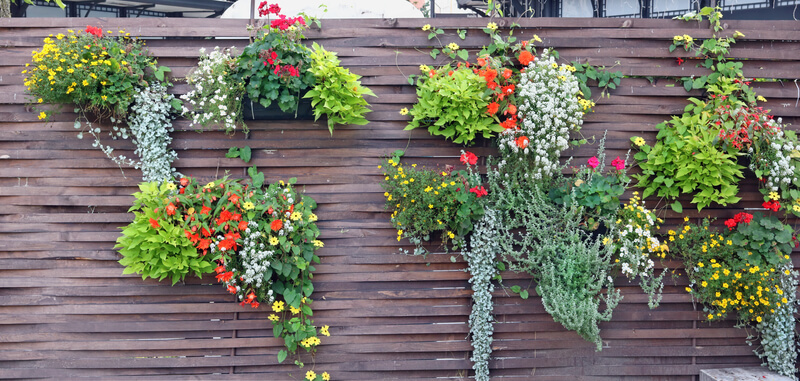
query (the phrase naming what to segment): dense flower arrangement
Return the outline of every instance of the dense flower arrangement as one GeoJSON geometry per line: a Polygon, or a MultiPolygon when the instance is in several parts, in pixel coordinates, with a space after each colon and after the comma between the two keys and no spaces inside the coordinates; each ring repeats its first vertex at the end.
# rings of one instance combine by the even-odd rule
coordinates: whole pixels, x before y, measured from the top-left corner
{"type": "Polygon", "coordinates": [[[174,151],[168,151],[167,147],[170,141],[168,134],[171,130],[171,113],[177,102],[172,96],[166,94],[166,87],[170,84],[165,79],[166,67],[157,67],[155,59],[149,56],[143,42],[120,30],[114,37],[114,32],[88,25],[84,32],[68,30],[66,35],[61,33],[45,38],[43,48],[32,52],[32,63],[26,65],[24,82],[28,93],[36,99],[34,110],[39,112],[38,118],[47,120],[54,110],[45,108],[44,104],[73,104],[78,115],[75,126],[79,131],[78,138],[83,138],[85,132],[94,138],[93,146],[100,149],[117,164],[143,168],[145,181],[161,181],[173,175],[171,163],[176,157],[174,151]],[[111,121],[113,128],[105,132],[114,139],[134,137],[140,161],[113,154],[114,149],[101,141],[100,136],[103,131],[92,122],[97,121],[111,121]]]}
{"type": "Polygon", "coordinates": [[[288,18],[280,13],[280,8],[276,6],[269,7],[265,1],[259,6],[260,14],[267,16],[274,13],[277,19],[267,21],[267,25],[260,29],[253,42],[244,48],[242,55],[238,57],[234,77],[237,82],[244,82],[246,92],[252,101],[267,107],[275,100],[283,112],[296,112],[301,94],[314,85],[315,81],[314,75],[306,69],[310,62],[309,56],[310,50],[301,43],[307,26],[304,17],[288,18]]]}
{"type": "Polygon", "coordinates": [[[246,133],[247,129],[243,122],[242,107],[245,95],[253,102],[267,108],[275,102],[282,112],[298,115],[301,98],[310,98],[315,120],[326,114],[329,131],[333,134],[334,126],[350,124],[361,125],[368,123],[364,115],[369,111],[364,95],[375,96],[371,90],[361,85],[359,76],[342,67],[336,55],[315,43],[312,50],[303,44],[304,34],[310,23],[319,21],[298,16],[293,18],[283,15],[279,6],[264,1],[259,4],[259,17],[268,17],[263,28],[257,29],[255,38],[243,50],[242,54],[234,58],[229,50],[215,50],[206,57],[204,48],[197,68],[186,78],[193,88],[181,98],[189,104],[183,107],[183,113],[192,119],[192,125],[207,126],[213,124],[221,125],[228,133],[235,131],[237,125],[241,124],[246,133]]]}
{"type": "Polygon", "coordinates": [[[378,169],[383,169],[386,208],[392,212],[391,217],[392,222],[397,231],[397,241],[407,237],[416,247],[414,254],[428,254],[423,244],[434,239],[433,234],[440,232],[443,246],[446,250],[464,248],[464,237],[473,229],[473,225],[483,215],[483,207],[477,200],[487,195],[485,188],[479,184],[479,176],[472,171],[478,160],[477,156],[469,152],[461,154],[461,162],[467,166],[467,170],[456,171],[450,166],[444,169],[418,169],[416,164],[404,167],[398,155],[389,159],[378,169]]]}
{"type": "MultiPolygon", "coordinates": [[[[133,208],[135,219],[123,232],[117,243],[125,273],[139,273],[144,278],[169,278],[174,284],[190,273],[200,276],[216,272],[216,278],[242,305],[257,308],[266,303],[274,313],[269,315],[275,338],[283,338],[286,348],[278,353],[279,362],[301,349],[314,354],[321,341],[318,337],[330,335],[328,326],[317,329],[312,322],[313,264],[320,263],[315,251],[324,245],[318,239],[317,216],[312,212],[316,205],[314,200],[295,191],[292,185],[296,181],[273,183],[266,187],[248,185],[225,178],[202,185],[192,178],[184,177],[175,181],[141,183],[133,208]]],[[[325,379],[324,373],[307,379],[325,379]]]]}
{"type": "Polygon", "coordinates": [[[710,223],[706,218],[699,226],[686,222],[679,232],[670,231],[669,236],[674,240],[676,249],[682,254],[691,283],[687,290],[705,305],[708,321],[724,318],[728,312],[736,312],[741,321],[759,323],[769,314],[774,313],[776,308],[788,303],[787,292],[782,289],[783,276],[791,276],[789,256],[795,240],[792,227],[782,223],[774,216],[765,216],[760,213],[752,214],[742,212],[725,222],[729,229],[716,232],[709,229],[710,223]]]}
{"type": "Polygon", "coordinates": [[[192,89],[180,97],[189,107],[183,105],[182,112],[190,121],[190,127],[197,125],[207,127],[212,124],[219,124],[229,133],[234,131],[240,123],[246,132],[247,128],[242,119],[242,98],[244,94],[244,87],[242,83],[234,79],[233,73],[237,66],[235,58],[231,56],[231,49],[221,49],[217,47],[206,56],[204,47],[200,50],[201,54],[198,64],[186,77],[187,84],[192,85],[192,89]]]}

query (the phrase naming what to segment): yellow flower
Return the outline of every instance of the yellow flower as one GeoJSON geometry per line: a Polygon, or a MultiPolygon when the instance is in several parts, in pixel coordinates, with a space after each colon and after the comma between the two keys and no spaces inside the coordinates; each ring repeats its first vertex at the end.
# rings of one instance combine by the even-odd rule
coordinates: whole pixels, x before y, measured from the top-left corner
{"type": "Polygon", "coordinates": [[[772,200],[779,200],[780,196],[778,193],[779,192],[771,191],[769,194],[769,198],[772,200]]]}
{"type": "Polygon", "coordinates": [[[309,221],[312,222],[314,222],[318,220],[318,219],[317,215],[316,215],[312,213],[309,217],[309,221]]]}
{"type": "Polygon", "coordinates": [[[307,380],[311,380],[312,381],[316,379],[316,374],[313,370],[309,370],[306,374],[305,376],[307,380]]]}
{"type": "Polygon", "coordinates": [[[269,239],[269,243],[274,246],[279,244],[279,239],[273,236],[272,235],[269,239]]]}
{"type": "Polygon", "coordinates": [[[459,49],[459,45],[455,43],[452,42],[446,46],[449,48],[449,49],[454,51],[459,49]]]}
{"type": "Polygon", "coordinates": [[[420,65],[419,67],[420,71],[426,73],[430,71],[431,70],[429,66],[425,65],[420,65]]]}
{"type": "Polygon", "coordinates": [[[701,284],[702,287],[707,287],[707,285],[708,285],[706,281],[702,281],[701,284]]]}
{"type": "Polygon", "coordinates": [[[322,375],[323,380],[326,381],[330,381],[330,376],[327,372],[323,372],[322,375]]]}
{"type": "Polygon", "coordinates": [[[172,184],[171,182],[166,184],[166,188],[169,190],[176,190],[177,188],[177,187],[173,182],[172,184]]]}
{"type": "Polygon", "coordinates": [[[431,30],[431,25],[429,24],[425,24],[422,28],[423,31],[427,31],[431,30]]]}
{"type": "Polygon", "coordinates": [[[693,292],[691,291],[693,290],[689,287],[686,287],[685,290],[689,293],[693,292]]]}
{"type": "Polygon", "coordinates": [[[705,267],[704,266],[703,262],[699,262],[698,265],[698,267],[703,268],[701,267],[705,267]]]}
{"type": "Polygon", "coordinates": [[[452,231],[448,231],[447,234],[450,239],[456,238],[455,237],[455,236],[453,232],[452,231]]]}
{"type": "Polygon", "coordinates": [[[47,114],[43,111],[39,113],[38,118],[39,120],[47,118],[47,114]]]}
{"type": "Polygon", "coordinates": [[[636,137],[634,140],[634,144],[637,146],[641,146],[645,144],[647,142],[642,138],[640,137],[636,137]]]}
{"type": "Polygon", "coordinates": [[[537,35],[534,35],[532,39],[532,41],[537,42],[542,42],[541,38],[537,35]]]}
{"type": "Polygon", "coordinates": [[[495,31],[498,27],[496,23],[491,22],[487,24],[487,29],[489,29],[493,31],[495,31]]]}
{"type": "Polygon", "coordinates": [[[794,204],[796,205],[793,205],[792,209],[796,212],[800,212],[800,205],[794,204]]]}
{"type": "Polygon", "coordinates": [[[431,204],[429,204],[429,209],[433,209],[434,206],[431,204]]]}
{"type": "Polygon", "coordinates": [[[213,181],[208,183],[203,187],[206,189],[212,188],[216,185],[215,184],[213,181]]]}
{"type": "Polygon", "coordinates": [[[269,314],[271,315],[267,318],[270,320],[274,322],[275,322],[279,320],[279,317],[278,316],[274,314],[269,314]]]}
{"type": "Polygon", "coordinates": [[[709,314],[708,316],[708,320],[712,320],[713,318],[713,314],[709,314]]]}
{"type": "Polygon", "coordinates": [[[683,41],[683,36],[677,35],[673,37],[673,41],[683,41]]]}
{"type": "Polygon", "coordinates": [[[296,211],[291,214],[290,219],[293,221],[297,221],[301,219],[302,218],[302,214],[300,212],[296,211]]]}
{"type": "Polygon", "coordinates": [[[330,336],[329,330],[329,326],[327,325],[324,326],[320,328],[320,333],[325,336],[330,336]]]}
{"type": "Polygon", "coordinates": [[[281,312],[284,310],[285,306],[284,302],[282,301],[276,301],[272,304],[272,308],[274,312],[281,312]]]}
{"type": "Polygon", "coordinates": [[[319,240],[314,240],[316,241],[313,241],[314,246],[320,248],[324,247],[324,243],[323,242],[319,240]]]}
{"type": "Polygon", "coordinates": [[[292,306],[290,306],[289,309],[292,314],[298,314],[300,311],[301,310],[292,306]]]}
{"type": "Polygon", "coordinates": [[[252,202],[248,201],[244,203],[243,203],[242,207],[246,210],[251,210],[255,208],[255,206],[252,202]]]}
{"type": "Polygon", "coordinates": [[[402,115],[407,115],[409,111],[408,109],[404,107],[405,108],[400,109],[399,113],[402,115]]]}

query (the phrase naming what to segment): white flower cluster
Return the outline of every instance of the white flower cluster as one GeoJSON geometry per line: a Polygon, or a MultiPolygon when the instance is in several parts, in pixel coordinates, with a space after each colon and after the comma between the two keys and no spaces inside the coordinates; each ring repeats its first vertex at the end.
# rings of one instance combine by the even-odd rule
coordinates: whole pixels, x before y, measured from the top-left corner
{"type": "MultiPolygon", "coordinates": [[[[244,284],[251,285],[258,290],[263,287],[264,277],[266,270],[270,267],[274,252],[267,249],[261,239],[261,233],[258,229],[258,222],[250,221],[246,230],[243,241],[242,248],[238,253],[242,258],[243,269],[242,280],[244,284]]],[[[274,299],[272,292],[270,280],[266,280],[269,284],[265,285],[269,288],[268,295],[269,299],[268,303],[272,303],[274,299]]]]}
{"type": "Polygon", "coordinates": [[[658,305],[663,285],[661,281],[665,273],[664,271],[659,277],[654,275],[654,262],[650,256],[664,257],[669,247],[652,234],[657,225],[653,212],[644,207],[644,201],[639,201],[639,197],[635,195],[630,201],[620,212],[620,218],[612,223],[609,236],[603,240],[604,244],[617,246],[618,264],[622,273],[631,281],[638,276],[643,290],[650,295],[649,304],[650,308],[654,308],[658,305]]]}
{"type": "Polygon", "coordinates": [[[211,124],[219,124],[228,132],[234,131],[241,120],[241,99],[244,89],[241,83],[237,82],[231,74],[235,65],[235,58],[231,57],[231,49],[220,50],[217,46],[209,55],[205,55],[205,49],[201,49],[201,56],[197,67],[190,72],[186,79],[187,83],[195,87],[179,98],[188,103],[189,107],[184,106],[181,113],[190,120],[190,126],[198,125],[205,127],[211,124]]]}
{"type": "Polygon", "coordinates": [[[559,169],[559,158],[562,151],[568,147],[569,133],[580,129],[584,109],[581,105],[579,95],[580,91],[578,80],[567,65],[558,65],[550,54],[549,50],[545,49],[539,58],[531,62],[522,74],[518,87],[518,112],[520,119],[520,129],[509,129],[499,134],[498,144],[501,154],[504,158],[527,156],[532,164],[532,176],[536,179],[550,177],[559,169]],[[530,142],[521,145],[518,138],[527,137],[530,142]]]}
{"type": "Polygon", "coordinates": [[[493,309],[492,294],[494,287],[492,280],[497,273],[497,269],[495,265],[495,257],[501,250],[498,244],[498,231],[497,226],[500,222],[497,217],[495,209],[487,208],[481,220],[477,223],[470,244],[470,250],[462,253],[469,266],[468,270],[472,277],[468,280],[472,284],[473,294],[473,307],[469,318],[470,332],[472,340],[473,352],[471,359],[475,373],[475,381],[486,381],[490,380],[488,362],[492,351],[493,333],[493,309]]]}
{"type": "Polygon", "coordinates": [[[170,113],[173,96],[167,93],[166,86],[156,83],[149,87],[142,89],[135,95],[129,120],[129,127],[133,137],[133,141],[137,147],[134,153],[139,155],[141,159],[141,167],[144,181],[155,181],[162,182],[172,177],[175,171],[171,164],[177,157],[177,152],[168,148],[173,138],[169,135],[173,130],[170,113]]]}
{"type": "MultiPolygon", "coordinates": [[[[769,124],[776,133],[771,139],[768,152],[762,153],[758,157],[751,161],[750,168],[754,170],[756,165],[762,160],[767,160],[766,166],[767,174],[765,177],[767,189],[777,192],[780,187],[791,186],[796,178],[796,167],[800,162],[791,154],[795,151],[800,150],[800,146],[796,140],[788,138],[781,127],[782,118],[778,118],[777,125],[773,120],[769,124]]],[[[751,155],[753,150],[751,146],[750,151],[751,155]]]]}

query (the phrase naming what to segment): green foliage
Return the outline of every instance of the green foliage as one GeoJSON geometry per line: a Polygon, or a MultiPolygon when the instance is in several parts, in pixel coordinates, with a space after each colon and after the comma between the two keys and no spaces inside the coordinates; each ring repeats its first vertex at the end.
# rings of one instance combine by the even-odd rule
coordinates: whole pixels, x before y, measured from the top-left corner
{"type": "Polygon", "coordinates": [[[599,237],[592,237],[582,228],[583,212],[581,206],[563,207],[553,205],[543,191],[536,187],[527,189],[505,188],[499,199],[511,206],[510,210],[503,211],[501,221],[498,225],[501,252],[513,271],[529,273],[537,283],[536,292],[541,298],[546,311],[559,323],[597,345],[597,350],[602,349],[602,340],[599,335],[599,322],[610,320],[613,310],[621,298],[619,291],[615,289],[611,272],[614,250],[613,245],[603,245],[599,237]]]}
{"type": "Polygon", "coordinates": [[[739,259],[761,267],[777,267],[786,263],[786,256],[791,253],[795,242],[794,229],[778,220],[776,216],[772,215],[765,216],[761,213],[755,213],[751,223],[740,223],[730,232],[729,236],[735,247],[735,251],[739,259]]]}
{"type": "Polygon", "coordinates": [[[633,176],[638,182],[637,186],[644,188],[643,199],[653,194],[674,202],[681,194],[694,194],[692,201],[700,211],[712,203],[725,205],[738,202],[738,180],[744,176],[742,172],[743,166],[737,164],[737,156],[719,147],[717,130],[707,128],[712,111],[708,103],[692,98],[693,104],[687,106],[683,115],[658,125],[657,141],[654,146],[643,144],[635,155],[642,173],[633,176]]]}
{"type": "Polygon", "coordinates": [[[307,69],[311,62],[309,56],[310,50],[301,43],[305,26],[298,24],[286,30],[265,26],[252,43],[245,47],[238,59],[237,68],[234,75],[237,80],[245,83],[245,91],[252,101],[259,103],[264,107],[269,107],[273,101],[277,102],[281,110],[288,113],[297,111],[300,96],[308,89],[314,86],[315,80],[314,74],[307,69]]]}
{"type": "MultiPolygon", "coordinates": [[[[158,80],[154,77],[154,72],[164,73],[165,69],[157,69],[155,59],[150,57],[142,42],[121,31],[114,36],[113,33],[106,35],[98,28],[88,27],[86,32],[75,32],[70,29],[66,35],[60,33],[55,36],[45,38],[43,49],[32,51],[32,64],[26,64],[24,83],[29,94],[38,99],[36,103],[74,104],[84,113],[91,113],[100,118],[124,120],[139,88],[148,86],[149,82],[158,80]]],[[[46,110],[40,112],[40,119],[47,118],[52,111],[46,110]]]]}
{"type": "Polygon", "coordinates": [[[239,158],[245,162],[245,163],[249,163],[251,159],[251,154],[252,154],[250,146],[245,146],[241,148],[237,147],[230,147],[228,151],[225,156],[227,158],[239,158]]]}
{"type": "Polygon", "coordinates": [[[459,171],[417,168],[415,163],[408,167],[393,159],[389,159],[381,166],[385,177],[382,185],[385,190],[386,208],[392,211],[391,220],[397,231],[397,241],[405,237],[417,246],[416,254],[428,253],[422,246],[423,242],[433,241],[433,233],[440,233],[444,250],[463,248],[464,237],[472,231],[474,223],[480,219],[483,214],[483,207],[478,198],[478,193],[482,196],[479,178],[469,167],[467,171],[459,171]]]}
{"type": "MultiPolygon", "coordinates": [[[[118,262],[126,267],[122,274],[138,273],[143,279],[152,278],[160,280],[168,277],[173,284],[183,280],[187,274],[191,273],[198,277],[211,272],[214,268],[213,262],[216,258],[211,255],[205,255],[196,248],[184,233],[185,221],[181,221],[182,216],[175,213],[169,214],[167,206],[172,203],[169,182],[160,183],[152,182],[139,184],[140,192],[134,193],[135,201],[129,212],[134,212],[134,221],[122,230],[122,236],[118,238],[116,246],[123,258],[118,262]]],[[[210,200],[216,192],[203,193],[202,201],[210,200]]],[[[186,199],[193,205],[203,205],[200,200],[186,199]]],[[[190,189],[195,189],[194,183],[190,189]]]]}
{"type": "Polygon", "coordinates": [[[304,97],[311,98],[316,120],[324,114],[327,118],[328,127],[331,135],[336,124],[348,124],[363,125],[369,123],[363,115],[370,111],[367,107],[369,105],[363,95],[376,96],[371,90],[361,85],[359,76],[340,66],[340,62],[335,53],[326,51],[319,44],[313,43],[313,51],[310,55],[311,63],[308,69],[316,78],[316,82],[312,90],[308,91],[304,97]]]}
{"type": "Polygon", "coordinates": [[[572,66],[577,70],[573,73],[578,79],[582,94],[584,98],[589,99],[591,98],[591,90],[588,85],[590,80],[595,81],[601,90],[601,97],[608,94],[608,89],[616,89],[624,75],[619,71],[611,72],[607,70],[605,66],[600,67],[596,67],[587,63],[583,64],[573,61],[572,66]]]}
{"type": "Polygon", "coordinates": [[[470,144],[478,135],[489,139],[493,134],[503,130],[495,116],[487,112],[491,94],[486,87],[485,79],[463,65],[454,68],[446,65],[438,69],[423,68],[426,75],[418,77],[416,90],[418,101],[409,112],[414,117],[404,130],[409,130],[421,127],[426,127],[431,135],[442,136],[458,144],[470,144]]]}

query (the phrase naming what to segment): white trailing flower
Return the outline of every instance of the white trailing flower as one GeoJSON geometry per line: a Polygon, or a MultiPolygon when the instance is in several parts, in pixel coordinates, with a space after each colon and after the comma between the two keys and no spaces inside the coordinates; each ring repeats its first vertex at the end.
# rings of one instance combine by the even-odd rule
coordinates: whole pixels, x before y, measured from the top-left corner
{"type": "Polygon", "coordinates": [[[498,143],[501,155],[506,159],[524,156],[530,159],[532,166],[532,175],[535,180],[550,177],[559,169],[559,158],[562,151],[569,147],[569,132],[578,131],[583,122],[582,118],[586,107],[581,101],[580,95],[579,82],[567,65],[558,65],[550,54],[549,50],[545,49],[537,60],[531,62],[523,72],[518,87],[518,113],[520,117],[519,129],[508,129],[500,134],[498,143]],[[517,139],[524,136],[530,139],[527,147],[519,145],[517,139]]]}

